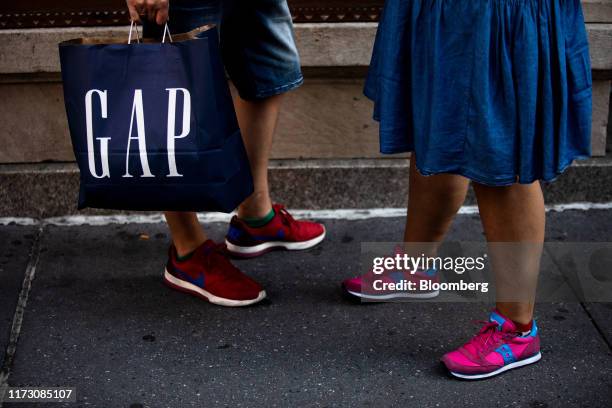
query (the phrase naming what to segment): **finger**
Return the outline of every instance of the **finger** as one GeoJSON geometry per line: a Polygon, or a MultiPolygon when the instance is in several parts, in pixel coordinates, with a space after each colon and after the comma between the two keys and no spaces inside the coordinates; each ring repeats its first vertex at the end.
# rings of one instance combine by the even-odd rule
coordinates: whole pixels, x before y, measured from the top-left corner
{"type": "Polygon", "coordinates": [[[147,19],[150,21],[155,21],[156,11],[157,13],[157,8],[156,1],[154,0],[147,0],[145,4],[146,5],[146,9],[147,19]]]}
{"type": "Polygon", "coordinates": [[[130,5],[129,4],[128,9],[131,21],[138,22],[140,22],[140,17],[138,13],[134,7],[130,5]]]}
{"type": "Polygon", "coordinates": [[[145,0],[133,0],[135,10],[136,10],[139,16],[145,16],[146,14],[146,4],[145,0]]]}
{"type": "Polygon", "coordinates": [[[160,8],[162,9],[158,10],[156,17],[156,22],[158,25],[162,25],[166,23],[168,20],[168,9],[166,8],[160,8]]]}

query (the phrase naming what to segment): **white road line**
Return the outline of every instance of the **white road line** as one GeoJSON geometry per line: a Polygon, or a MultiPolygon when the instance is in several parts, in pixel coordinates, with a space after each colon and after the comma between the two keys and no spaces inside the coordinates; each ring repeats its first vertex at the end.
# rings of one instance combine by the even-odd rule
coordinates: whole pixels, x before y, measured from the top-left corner
{"type": "MultiPolygon", "coordinates": [[[[71,226],[86,225],[99,226],[117,224],[147,224],[164,222],[163,213],[152,213],[150,214],[116,215],[103,216],[99,215],[76,215],[60,217],[54,217],[39,219],[24,217],[0,217],[0,225],[8,225],[12,224],[22,226],[50,225],[59,226],[71,226]]],[[[296,218],[323,220],[327,219],[348,220],[362,220],[382,218],[397,218],[406,216],[406,208],[373,208],[369,209],[340,209],[318,210],[290,210],[296,218]]],[[[603,210],[612,210],[612,202],[604,203],[578,202],[546,206],[548,212],[603,210]]],[[[218,222],[228,222],[234,214],[214,213],[200,213],[197,218],[203,223],[218,222]]],[[[466,215],[478,214],[478,206],[462,206],[458,213],[466,215]]]]}

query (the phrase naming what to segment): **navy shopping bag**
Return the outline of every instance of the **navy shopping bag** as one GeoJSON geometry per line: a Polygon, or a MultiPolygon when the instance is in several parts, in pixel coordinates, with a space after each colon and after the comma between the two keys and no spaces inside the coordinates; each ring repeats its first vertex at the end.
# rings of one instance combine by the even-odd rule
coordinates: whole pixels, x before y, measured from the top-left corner
{"type": "Polygon", "coordinates": [[[80,171],[80,192],[78,208],[88,207],[133,210],[215,211],[232,212],[253,190],[251,174],[219,52],[217,28],[206,26],[185,34],[175,35],[172,42],[122,42],[105,39],[80,39],[63,42],[59,46],[65,103],[74,152],[80,171]]]}

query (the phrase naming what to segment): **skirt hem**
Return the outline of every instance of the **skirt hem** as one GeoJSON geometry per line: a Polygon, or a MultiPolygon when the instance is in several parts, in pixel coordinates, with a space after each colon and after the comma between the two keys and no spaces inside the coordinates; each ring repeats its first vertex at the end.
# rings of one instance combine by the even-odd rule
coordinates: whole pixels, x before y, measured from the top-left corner
{"type": "MultiPolygon", "coordinates": [[[[560,176],[576,161],[590,159],[590,155],[576,154],[571,159],[561,166],[554,173],[540,176],[520,177],[518,174],[513,176],[502,176],[496,177],[484,176],[473,169],[461,166],[444,169],[438,169],[424,168],[417,163],[416,167],[419,173],[424,176],[430,176],[444,174],[452,174],[462,176],[474,182],[493,187],[501,187],[510,186],[516,184],[531,184],[537,181],[548,183],[552,183],[560,176]]],[[[381,154],[397,154],[410,152],[414,152],[414,149],[399,149],[392,152],[386,152],[381,150],[381,154]]]]}

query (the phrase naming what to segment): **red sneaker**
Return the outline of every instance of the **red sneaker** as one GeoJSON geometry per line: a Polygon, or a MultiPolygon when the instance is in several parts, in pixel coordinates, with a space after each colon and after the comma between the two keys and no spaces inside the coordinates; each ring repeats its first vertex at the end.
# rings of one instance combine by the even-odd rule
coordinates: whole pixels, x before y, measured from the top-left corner
{"type": "Polygon", "coordinates": [[[275,214],[274,218],[267,224],[258,228],[250,227],[236,216],[232,218],[226,238],[226,244],[227,250],[231,255],[239,257],[256,257],[277,248],[281,248],[289,250],[302,250],[314,247],[324,239],[326,233],[325,228],[322,224],[306,221],[296,221],[282,205],[276,203],[273,207],[275,214]]]}
{"type": "Polygon", "coordinates": [[[178,261],[176,250],[172,245],[169,251],[169,259],[164,274],[164,283],[171,288],[197,296],[214,304],[231,307],[252,305],[260,301],[266,297],[266,293],[260,285],[242,272],[231,263],[223,252],[223,246],[208,240],[198,247],[190,258],[184,261],[178,261]]]}

